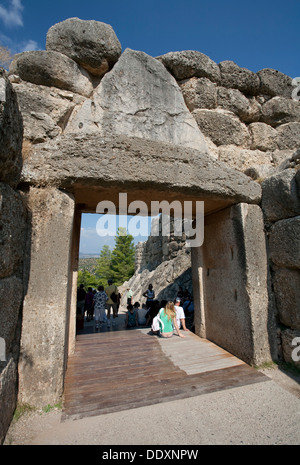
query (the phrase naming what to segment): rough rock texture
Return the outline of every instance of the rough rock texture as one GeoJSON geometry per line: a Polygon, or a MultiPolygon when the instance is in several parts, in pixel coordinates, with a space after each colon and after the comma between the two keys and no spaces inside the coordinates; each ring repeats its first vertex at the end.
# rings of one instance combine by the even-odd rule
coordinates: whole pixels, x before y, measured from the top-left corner
{"type": "Polygon", "coordinates": [[[262,204],[266,220],[271,276],[277,312],[277,317],[280,324],[279,334],[280,338],[279,355],[287,362],[300,366],[299,361],[292,355],[295,348],[295,342],[300,334],[300,303],[299,299],[300,269],[300,186],[297,181],[300,171],[295,171],[299,165],[299,150],[279,165],[282,170],[276,176],[272,176],[262,183],[262,204]]]}
{"type": "Polygon", "coordinates": [[[3,442],[14,412],[17,400],[17,367],[19,352],[19,339],[21,308],[26,284],[23,277],[24,240],[27,232],[27,219],[26,210],[19,192],[15,189],[19,181],[22,168],[22,156],[21,152],[23,129],[21,114],[18,107],[17,98],[4,70],[0,70],[0,330],[1,346],[4,351],[1,355],[0,366],[0,445],[3,442]]]}
{"type": "Polygon", "coordinates": [[[46,50],[57,51],[69,57],[92,74],[96,76],[103,76],[116,62],[121,54],[121,45],[114,31],[110,25],[97,21],[88,21],[75,18],[70,18],[51,27],[47,33],[46,50]]]}
{"type": "MultiPolygon", "coordinates": [[[[75,107],[83,102],[84,98],[78,94],[68,91],[56,88],[33,84],[28,82],[18,82],[13,86],[18,98],[19,107],[22,113],[24,125],[24,139],[33,144],[45,142],[58,136],[63,132],[71,114],[75,107]]],[[[26,153],[22,154],[26,159],[26,153]]],[[[23,146],[24,151],[27,148],[23,146]]]]}
{"type": "Polygon", "coordinates": [[[89,97],[93,90],[93,84],[87,72],[76,63],[65,55],[54,51],[31,51],[16,55],[10,66],[9,72],[13,75],[18,75],[22,80],[30,82],[37,85],[52,86],[80,94],[89,97]]]}
{"type": "Polygon", "coordinates": [[[66,360],[67,338],[66,327],[68,323],[68,316],[70,293],[68,286],[74,206],[74,199],[68,194],[52,188],[41,189],[37,188],[30,188],[27,198],[31,221],[32,237],[29,238],[30,254],[30,261],[25,263],[25,273],[29,276],[27,293],[24,300],[22,325],[21,348],[19,366],[19,402],[42,406],[49,404],[53,405],[59,402],[62,394],[64,369],[66,360]],[[38,346],[38,356],[34,351],[38,346]]]}
{"type": "Polygon", "coordinates": [[[289,77],[277,70],[267,68],[260,70],[257,74],[260,80],[260,86],[259,90],[261,94],[264,94],[272,96],[282,96],[287,98],[291,98],[293,89],[292,82],[292,78],[289,77]]]}
{"type": "Polygon", "coordinates": [[[293,87],[291,78],[278,71],[270,69],[264,69],[256,73],[241,67],[231,61],[225,61],[217,64],[201,57],[196,52],[190,51],[168,53],[158,58],[177,79],[182,91],[187,106],[194,116],[205,137],[208,149],[214,158],[224,159],[224,154],[231,152],[232,156],[226,156],[226,162],[234,168],[244,172],[260,172],[259,177],[265,177],[274,174],[279,163],[291,154],[284,155],[285,150],[295,151],[299,146],[300,102],[292,97],[293,87]],[[257,157],[257,150],[266,152],[268,156],[257,157]],[[215,64],[219,67],[219,72],[209,73],[207,69],[216,70],[215,64]],[[228,112],[226,118],[219,110],[228,112]],[[198,71],[198,64],[202,62],[202,66],[198,71]]]}
{"type": "Polygon", "coordinates": [[[283,150],[288,149],[293,149],[300,146],[300,122],[290,122],[277,127],[277,134],[275,141],[279,149],[283,150]]]}
{"type": "MultiPolygon", "coordinates": [[[[60,138],[54,142],[34,146],[31,154],[24,163],[22,182],[37,185],[53,185],[76,193],[80,188],[80,194],[85,197],[80,203],[88,203],[88,196],[92,194],[87,190],[92,188],[99,192],[98,199],[102,189],[106,187],[108,183],[117,190],[124,189],[124,178],[128,184],[128,193],[133,189],[138,189],[139,199],[145,201],[149,204],[150,200],[161,199],[171,200],[184,198],[206,198],[205,207],[207,211],[241,201],[252,203],[260,203],[261,195],[261,187],[244,174],[229,168],[224,164],[215,160],[199,151],[178,146],[140,139],[121,136],[102,137],[97,134],[80,135],[76,137],[71,134],[60,138]],[[176,188],[176,197],[173,195],[176,188]]],[[[109,198],[113,200],[114,192],[110,186],[109,198]]]]}
{"type": "Polygon", "coordinates": [[[288,99],[280,96],[276,96],[266,102],[262,106],[262,112],[261,121],[262,121],[272,126],[277,127],[282,124],[290,122],[295,122],[300,121],[300,102],[295,100],[288,99]]]}
{"type": "MultiPolygon", "coordinates": [[[[180,236],[174,236],[174,220],[168,216],[163,215],[158,218],[153,219],[151,225],[151,235],[146,242],[138,244],[136,248],[135,265],[135,275],[127,282],[123,285],[125,297],[127,285],[132,289],[134,297],[134,301],[139,301],[141,305],[147,301],[142,295],[148,288],[149,284],[152,284],[155,294],[157,300],[174,300],[180,287],[188,291],[192,296],[191,255],[190,248],[187,247],[184,234],[180,236]],[[170,226],[170,235],[164,235],[163,230],[163,225],[166,221],[170,226]]],[[[123,304],[126,305],[125,298],[123,304]]]]}
{"type": "Polygon", "coordinates": [[[0,263],[0,279],[15,274],[18,270],[22,261],[24,252],[26,225],[26,212],[21,198],[18,192],[15,192],[11,187],[4,183],[0,183],[0,242],[1,246],[0,263]]]}
{"type": "Polygon", "coordinates": [[[0,181],[4,181],[14,187],[16,186],[20,178],[22,166],[22,161],[21,152],[23,132],[22,117],[18,105],[16,95],[11,84],[7,78],[4,70],[0,69],[0,161],[1,165],[0,174],[0,181]]]}
{"type": "Polygon", "coordinates": [[[271,151],[277,149],[276,139],[277,135],[277,131],[273,128],[265,123],[259,122],[254,122],[249,125],[249,130],[251,138],[251,142],[250,149],[254,150],[271,151]]]}
{"type": "Polygon", "coordinates": [[[300,215],[295,217],[285,219],[278,221],[271,227],[269,235],[270,255],[270,259],[278,266],[300,269],[300,215]]]}
{"type": "Polygon", "coordinates": [[[106,74],[98,87],[94,92],[93,99],[85,101],[81,108],[73,114],[66,129],[66,133],[86,134],[92,132],[97,132],[103,135],[108,133],[132,136],[196,148],[200,150],[206,151],[206,145],[203,137],[194,119],[186,107],[179,87],[176,82],[160,62],[144,53],[126,49],[120,59],[111,72],[106,74]]]}
{"type": "Polygon", "coordinates": [[[225,87],[230,88],[238,89],[242,92],[249,95],[256,95],[259,89],[260,83],[259,77],[253,72],[245,68],[242,68],[232,61],[224,61],[219,64],[221,79],[221,85],[225,87]]]}
{"type": "Polygon", "coordinates": [[[299,293],[300,285],[300,269],[292,269],[282,268],[280,269],[276,269],[274,273],[274,289],[276,297],[276,302],[280,321],[286,326],[296,330],[300,330],[300,297],[299,293]]]}
{"type": "Polygon", "coordinates": [[[202,327],[202,334],[222,347],[227,347],[230,352],[251,364],[260,364],[269,359],[270,353],[273,349],[272,334],[274,334],[274,323],[269,315],[269,305],[267,289],[267,257],[265,242],[263,218],[261,210],[258,206],[252,205],[240,204],[208,216],[205,222],[204,239],[203,248],[194,251],[201,256],[197,267],[200,271],[198,279],[202,293],[202,301],[198,302],[201,309],[195,322],[195,328],[202,327]]]}
{"type": "Polygon", "coordinates": [[[298,191],[296,179],[296,170],[289,168],[278,173],[266,179],[262,184],[263,193],[262,206],[266,219],[271,222],[290,217],[300,214],[300,200],[298,195],[298,191]]]}
{"type": "Polygon", "coordinates": [[[214,82],[220,82],[220,71],[216,63],[203,53],[196,51],[183,51],[181,52],[170,52],[164,55],[157,57],[174,76],[178,80],[180,80],[195,77],[205,77],[214,82]]]}
{"type": "Polygon", "coordinates": [[[193,78],[187,80],[179,81],[182,93],[186,104],[188,108],[191,112],[197,108],[202,108],[211,109],[216,108],[217,104],[217,85],[206,78],[197,78],[193,77],[193,78]]]}
{"type": "Polygon", "coordinates": [[[247,147],[249,144],[250,137],[246,127],[233,113],[225,110],[220,110],[196,109],[193,113],[199,127],[205,136],[209,137],[216,146],[234,144],[234,145],[247,147]]]}

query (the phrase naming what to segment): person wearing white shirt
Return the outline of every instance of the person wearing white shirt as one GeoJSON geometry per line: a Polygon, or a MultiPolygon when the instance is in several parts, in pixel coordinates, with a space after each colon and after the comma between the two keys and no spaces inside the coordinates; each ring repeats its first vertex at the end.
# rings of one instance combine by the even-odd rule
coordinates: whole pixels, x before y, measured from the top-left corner
{"type": "Polygon", "coordinates": [[[185,316],[183,308],[180,305],[181,301],[179,297],[177,297],[175,303],[176,318],[178,326],[178,328],[182,328],[184,331],[188,331],[188,329],[186,327],[185,320],[185,316]]]}

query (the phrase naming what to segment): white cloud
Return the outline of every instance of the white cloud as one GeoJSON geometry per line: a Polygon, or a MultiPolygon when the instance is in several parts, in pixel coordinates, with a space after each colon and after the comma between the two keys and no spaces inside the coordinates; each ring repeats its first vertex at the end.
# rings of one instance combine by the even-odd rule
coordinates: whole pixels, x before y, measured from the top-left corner
{"type": "Polygon", "coordinates": [[[30,40],[21,45],[21,47],[20,47],[22,52],[38,50],[38,44],[37,42],[33,40],[30,40]]]}
{"type": "Polygon", "coordinates": [[[23,26],[23,20],[22,15],[23,7],[21,1],[22,0],[10,0],[10,3],[8,7],[6,7],[1,4],[0,5],[0,18],[4,23],[7,26],[23,26]]]}

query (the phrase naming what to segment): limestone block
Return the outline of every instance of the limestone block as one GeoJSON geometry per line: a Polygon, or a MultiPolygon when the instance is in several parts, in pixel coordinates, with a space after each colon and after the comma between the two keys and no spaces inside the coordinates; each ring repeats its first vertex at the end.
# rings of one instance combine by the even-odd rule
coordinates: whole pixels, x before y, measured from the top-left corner
{"type": "Polygon", "coordinates": [[[279,125],[291,122],[300,122],[300,102],[282,97],[281,96],[277,96],[265,102],[262,106],[262,112],[261,121],[271,125],[275,127],[279,125]]]}
{"type": "Polygon", "coordinates": [[[93,99],[86,101],[78,111],[74,112],[65,131],[67,133],[85,134],[95,132],[103,134],[120,134],[196,148],[200,150],[207,151],[204,139],[193,117],[186,107],[180,88],[174,79],[159,61],[142,52],[126,49],[117,63],[111,71],[104,76],[100,84],[95,91],[93,99]]]}
{"type": "Polygon", "coordinates": [[[217,146],[234,144],[234,145],[247,147],[250,141],[250,137],[246,125],[241,122],[233,113],[225,110],[215,109],[217,110],[201,109],[197,109],[192,112],[199,127],[203,134],[211,139],[213,143],[217,145],[217,146]]]}
{"type": "MultiPolygon", "coordinates": [[[[292,150],[274,150],[272,153],[272,158],[275,166],[279,168],[281,164],[286,162],[286,160],[291,158],[293,154],[294,151],[292,150]]],[[[289,167],[291,166],[286,165],[285,168],[289,167]]]]}
{"type": "Polygon", "coordinates": [[[39,143],[44,142],[49,138],[53,138],[60,134],[64,128],[75,106],[83,102],[83,97],[77,94],[51,87],[37,85],[24,81],[14,84],[14,89],[17,95],[20,109],[22,114],[24,125],[24,138],[34,143],[39,143]]]}
{"type": "Polygon", "coordinates": [[[111,186],[119,186],[124,189],[125,182],[131,189],[136,188],[139,193],[139,200],[145,201],[149,206],[152,199],[159,199],[159,195],[165,200],[173,201],[175,188],[177,200],[190,195],[206,199],[205,206],[206,212],[210,209],[242,201],[250,203],[258,203],[261,199],[261,187],[244,174],[230,168],[226,164],[216,160],[204,153],[193,149],[137,138],[122,136],[113,136],[93,134],[79,135],[68,134],[48,143],[35,145],[32,156],[25,161],[22,176],[23,182],[40,185],[54,185],[69,191],[78,190],[82,202],[89,203],[90,211],[96,211],[96,205],[91,203],[91,196],[86,196],[91,189],[100,196],[106,195],[117,204],[116,191],[109,186],[109,193],[99,192],[109,182],[111,186]]]}
{"type": "Polygon", "coordinates": [[[288,329],[281,332],[281,337],[283,356],[284,360],[288,363],[291,363],[295,365],[300,369],[300,363],[299,356],[300,352],[299,347],[299,342],[300,335],[300,331],[296,330],[288,329]],[[296,337],[298,339],[295,341],[296,337]],[[296,344],[292,342],[296,342],[296,344]]]}
{"type": "Polygon", "coordinates": [[[241,148],[234,145],[227,145],[225,146],[220,146],[218,150],[219,150],[219,160],[225,163],[231,167],[240,171],[244,172],[254,166],[258,166],[263,165],[273,168],[272,161],[272,152],[265,152],[258,150],[253,150],[241,148]]]}
{"type": "Polygon", "coordinates": [[[234,88],[239,90],[247,95],[255,95],[258,93],[260,82],[259,77],[253,72],[245,68],[242,68],[232,61],[224,61],[219,63],[219,65],[221,76],[221,85],[228,88],[234,88]]]}
{"type": "Polygon", "coordinates": [[[61,53],[53,51],[30,51],[16,55],[10,66],[9,73],[19,75],[22,80],[30,82],[34,84],[47,86],[67,90],[88,97],[93,93],[93,85],[87,72],[74,61],[61,53]]]}
{"type": "Polygon", "coordinates": [[[278,148],[282,150],[287,149],[294,149],[300,147],[300,122],[291,122],[277,126],[277,132],[276,141],[278,148]]]}
{"type": "Polygon", "coordinates": [[[203,261],[202,266],[202,276],[200,286],[202,290],[203,310],[206,337],[248,363],[253,364],[258,364],[270,359],[270,342],[268,338],[268,303],[267,280],[267,260],[263,219],[261,209],[257,206],[239,204],[207,217],[205,222],[204,241],[202,248],[203,261]]]}
{"type": "Polygon", "coordinates": [[[277,149],[276,139],[277,135],[277,131],[271,126],[261,122],[254,122],[247,127],[250,133],[251,139],[251,143],[250,148],[254,150],[258,149],[262,151],[272,151],[277,149]]]}
{"type": "Polygon", "coordinates": [[[10,276],[16,272],[22,262],[24,250],[26,227],[26,214],[24,206],[19,193],[14,191],[14,190],[4,183],[0,183],[0,278],[2,278],[10,276]]]}
{"type": "Polygon", "coordinates": [[[275,174],[275,167],[270,165],[263,164],[259,165],[258,165],[253,164],[250,168],[247,168],[244,172],[245,174],[249,176],[254,180],[260,181],[275,174]]]}
{"type": "Polygon", "coordinates": [[[26,296],[23,305],[21,348],[19,366],[19,391],[20,401],[37,406],[57,403],[62,393],[65,359],[68,348],[66,329],[68,322],[71,290],[67,287],[70,280],[70,263],[72,232],[74,213],[74,200],[71,195],[53,188],[40,189],[31,187],[28,194],[28,206],[30,213],[33,233],[30,245],[31,253],[30,260],[25,269],[25,275],[29,276],[26,296]]]}
{"type": "Polygon", "coordinates": [[[173,75],[178,80],[187,79],[193,77],[205,77],[209,79],[213,82],[220,83],[220,72],[217,64],[207,56],[201,52],[188,50],[189,51],[184,51],[170,52],[161,56],[157,57],[173,75]]]}
{"type": "Polygon", "coordinates": [[[197,78],[193,77],[193,78],[179,82],[180,87],[186,104],[189,110],[192,111],[197,108],[205,108],[209,109],[216,108],[217,104],[217,85],[206,78],[197,78]]]}
{"type": "Polygon", "coordinates": [[[296,177],[295,179],[296,171],[293,169],[287,169],[280,172],[262,182],[262,207],[267,221],[273,222],[285,218],[291,217],[300,214],[300,203],[297,188],[296,177]]]}
{"type": "Polygon", "coordinates": [[[5,279],[0,279],[0,319],[1,323],[0,328],[0,337],[4,338],[6,345],[6,349],[7,355],[13,351],[13,345],[21,304],[23,300],[23,284],[20,278],[13,276],[5,279]]]}
{"type": "Polygon", "coordinates": [[[22,168],[22,148],[23,126],[21,114],[19,109],[16,95],[11,84],[6,76],[5,71],[0,69],[0,181],[4,181],[14,187],[18,184],[22,168]]]}
{"type": "Polygon", "coordinates": [[[273,283],[277,308],[278,309],[280,322],[284,324],[284,325],[293,329],[300,330],[300,295],[299,291],[300,287],[300,270],[287,269],[283,268],[281,269],[276,269],[273,278],[273,283]]]}
{"type": "Polygon", "coordinates": [[[238,89],[229,89],[225,87],[218,87],[218,106],[223,109],[230,111],[237,115],[242,121],[246,122],[250,122],[259,120],[261,112],[261,106],[254,97],[249,99],[244,96],[238,89]]]}
{"type": "Polygon", "coordinates": [[[270,258],[274,264],[280,267],[287,267],[295,269],[300,269],[300,215],[295,217],[281,220],[275,223],[271,228],[269,236],[269,240],[270,258]]]}
{"type": "Polygon", "coordinates": [[[83,20],[76,18],[70,18],[51,27],[47,33],[46,46],[46,50],[57,51],[69,57],[92,74],[96,76],[103,76],[116,62],[121,54],[121,45],[114,31],[111,26],[102,22],[91,20],[83,20]]]}
{"type": "Polygon", "coordinates": [[[292,85],[292,78],[276,70],[268,68],[266,68],[256,72],[260,80],[260,94],[266,94],[272,96],[282,96],[288,98],[292,98],[292,92],[294,88],[292,85]]]}

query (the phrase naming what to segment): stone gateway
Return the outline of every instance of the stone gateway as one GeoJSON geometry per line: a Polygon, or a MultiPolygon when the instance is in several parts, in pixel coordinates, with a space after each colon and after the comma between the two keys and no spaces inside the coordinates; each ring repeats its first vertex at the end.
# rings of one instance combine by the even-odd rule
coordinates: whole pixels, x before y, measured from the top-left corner
{"type": "Polygon", "coordinates": [[[74,350],[76,327],[76,296],[81,213],[95,213],[98,203],[108,199],[115,203],[117,214],[119,193],[126,193],[128,202],[143,201],[149,210],[152,201],[204,202],[204,241],[201,247],[187,248],[184,240],[176,238],[171,232],[169,238],[153,237],[136,248],[136,271],[129,284],[139,295],[150,277],[158,295],[172,297],[180,279],[193,291],[196,334],[214,342],[251,365],[258,365],[271,360],[284,360],[298,365],[294,342],[300,336],[299,259],[300,200],[299,153],[300,102],[292,98],[294,87],[291,78],[275,70],[265,69],[255,73],[227,60],[218,64],[199,51],[172,52],[156,58],[132,49],[123,50],[111,25],[72,18],[51,27],[47,35],[46,50],[23,53],[15,56],[8,73],[0,69],[0,339],[4,340],[6,353],[0,360],[0,443],[4,441],[17,401],[40,406],[57,403],[62,396],[68,356],[74,350]]]}

